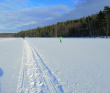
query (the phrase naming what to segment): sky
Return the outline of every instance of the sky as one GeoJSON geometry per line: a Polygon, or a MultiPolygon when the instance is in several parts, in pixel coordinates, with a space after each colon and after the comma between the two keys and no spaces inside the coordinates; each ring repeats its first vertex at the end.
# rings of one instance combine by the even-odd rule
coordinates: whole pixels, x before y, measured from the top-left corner
{"type": "Polygon", "coordinates": [[[104,9],[104,6],[110,6],[110,0],[0,0],[0,33],[11,33],[11,32],[15,33],[24,30],[33,29],[39,27],[37,26],[41,27],[49,25],[55,24],[58,22],[63,22],[68,20],[72,20],[76,19],[90,15],[98,13],[99,11],[104,9]]]}

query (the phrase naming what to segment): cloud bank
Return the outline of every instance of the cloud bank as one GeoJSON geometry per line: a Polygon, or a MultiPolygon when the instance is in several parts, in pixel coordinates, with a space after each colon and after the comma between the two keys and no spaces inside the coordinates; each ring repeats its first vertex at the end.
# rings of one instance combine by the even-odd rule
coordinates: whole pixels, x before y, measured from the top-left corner
{"type": "Polygon", "coordinates": [[[0,14],[1,12],[0,19],[0,32],[17,32],[23,30],[31,29],[33,28],[37,28],[39,26],[44,26],[48,25],[55,24],[58,22],[69,20],[76,19],[81,17],[86,16],[97,13],[98,12],[101,10],[103,10],[104,6],[110,6],[110,0],[83,0],[79,2],[74,2],[73,7],[72,7],[65,5],[60,4],[58,5],[50,5],[46,6],[42,5],[34,7],[32,7],[28,8],[26,5],[26,1],[24,0],[22,3],[22,0],[12,0],[13,2],[6,0],[5,2],[1,2],[0,5],[0,14]]]}

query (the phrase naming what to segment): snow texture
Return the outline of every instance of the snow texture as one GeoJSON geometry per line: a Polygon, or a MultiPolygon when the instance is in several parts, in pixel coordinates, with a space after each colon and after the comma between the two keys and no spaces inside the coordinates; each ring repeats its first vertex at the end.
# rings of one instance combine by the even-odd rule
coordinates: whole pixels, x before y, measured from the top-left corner
{"type": "Polygon", "coordinates": [[[18,38],[0,38],[0,93],[110,93],[110,39],[100,38],[62,38],[62,43],[60,43],[60,38],[24,38],[26,39],[18,38]]]}
{"type": "Polygon", "coordinates": [[[56,78],[52,73],[49,68],[45,65],[42,59],[33,45],[28,42],[29,41],[24,40],[24,44],[23,57],[23,61],[22,61],[20,73],[18,86],[17,89],[17,93],[63,93],[63,91],[62,87],[58,82],[56,78]]]}

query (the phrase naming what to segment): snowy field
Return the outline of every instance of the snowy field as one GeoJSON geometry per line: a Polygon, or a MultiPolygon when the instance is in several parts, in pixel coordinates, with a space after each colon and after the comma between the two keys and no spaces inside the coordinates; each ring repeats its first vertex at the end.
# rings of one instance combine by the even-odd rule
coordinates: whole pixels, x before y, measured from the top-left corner
{"type": "Polygon", "coordinates": [[[61,44],[59,38],[25,38],[24,40],[21,38],[0,38],[0,93],[110,93],[110,39],[100,38],[69,38],[63,38],[61,44]]]}

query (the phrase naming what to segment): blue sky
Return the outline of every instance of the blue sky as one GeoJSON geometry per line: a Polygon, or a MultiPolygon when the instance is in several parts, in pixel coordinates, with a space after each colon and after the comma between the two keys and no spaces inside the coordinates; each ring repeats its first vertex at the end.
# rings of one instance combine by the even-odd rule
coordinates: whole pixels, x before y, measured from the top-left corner
{"type": "Polygon", "coordinates": [[[34,28],[37,28],[39,26],[44,26],[48,25],[55,24],[58,22],[62,22],[68,20],[76,19],[81,17],[86,16],[97,13],[98,12],[101,10],[103,10],[104,6],[108,5],[109,7],[110,5],[110,0],[0,0],[0,33],[7,32],[18,32],[22,30],[26,30],[34,28]]]}
{"type": "Polygon", "coordinates": [[[43,5],[48,5],[46,6],[51,5],[56,5],[61,4],[71,6],[72,4],[71,3],[75,1],[69,0],[37,0],[39,1],[35,0],[30,0],[29,3],[30,4],[33,6],[34,4],[34,6],[43,5]]]}

